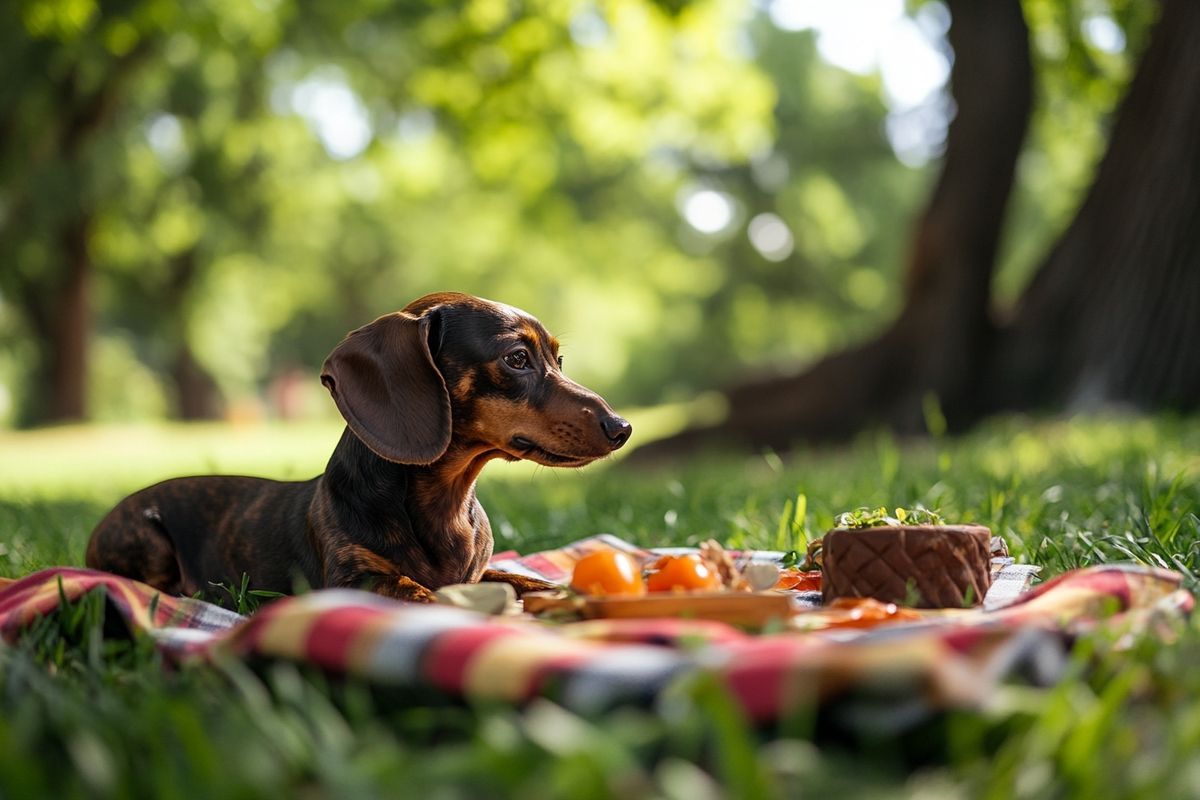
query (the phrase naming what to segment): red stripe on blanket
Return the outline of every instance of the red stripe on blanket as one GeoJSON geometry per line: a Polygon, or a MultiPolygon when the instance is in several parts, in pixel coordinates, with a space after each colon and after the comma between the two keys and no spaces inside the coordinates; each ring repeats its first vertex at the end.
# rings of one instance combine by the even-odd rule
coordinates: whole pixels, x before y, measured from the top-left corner
{"type": "Polygon", "coordinates": [[[44,616],[56,610],[61,602],[57,584],[61,578],[62,594],[69,600],[77,599],[96,586],[112,582],[119,583],[125,580],[104,573],[86,569],[70,568],[49,568],[34,573],[14,582],[0,591],[0,634],[7,640],[12,641],[21,630],[39,616],[44,616]]]}
{"type": "Polygon", "coordinates": [[[957,627],[949,628],[940,633],[941,642],[949,650],[955,653],[964,655],[969,654],[980,645],[992,641],[998,634],[1005,635],[1006,628],[1000,620],[984,620],[978,622],[957,627]]]}
{"type": "MultiPolygon", "coordinates": [[[[1130,588],[1130,573],[1123,569],[1101,566],[1082,570],[1077,570],[1063,573],[1035,587],[1012,604],[999,612],[1001,614],[1008,609],[1030,604],[1052,591],[1064,586],[1070,586],[1084,589],[1096,596],[1110,597],[1118,601],[1120,610],[1126,610],[1130,605],[1132,600],[1130,588]]],[[[1156,579],[1163,579],[1178,583],[1178,578],[1166,571],[1146,569],[1144,574],[1151,574],[1156,579]]]]}
{"type": "Polygon", "coordinates": [[[57,610],[63,597],[71,603],[99,587],[104,588],[110,601],[124,620],[133,627],[145,627],[146,621],[138,616],[149,611],[152,603],[156,606],[152,625],[161,626],[191,627],[207,606],[199,601],[165,595],[147,585],[108,573],[84,568],[50,568],[32,574],[0,588],[0,636],[12,640],[37,617],[47,615],[57,610]]]}
{"type": "Polygon", "coordinates": [[[386,614],[385,610],[378,607],[351,606],[329,609],[318,616],[307,634],[304,647],[306,658],[320,665],[344,669],[347,665],[350,650],[356,640],[369,628],[370,622],[386,614]]]}
{"type": "Polygon", "coordinates": [[[781,637],[773,639],[767,638],[747,641],[743,646],[730,647],[728,663],[721,670],[726,685],[738,700],[747,714],[756,721],[766,721],[778,716],[793,663],[799,654],[813,647],[801,641],[781,637]]]}
{"type": "Polygon", "coordinates": [[[431,644],[422,664],[422,671],[427,680],[442,689],[459,692],[464,690],[466,673],[472,659],[484,646],[497,639],[522,633],[514,628],[493,624],[484,625],[447,632],[431,644]]]}
{"type": "Polygon", "coordinates": [[[1175,608],[1181,612],[1189,615],[1194,609],[1195,603],[1195,599],[1193,595],[1178,590],[1173,596],[1175,608]]]}

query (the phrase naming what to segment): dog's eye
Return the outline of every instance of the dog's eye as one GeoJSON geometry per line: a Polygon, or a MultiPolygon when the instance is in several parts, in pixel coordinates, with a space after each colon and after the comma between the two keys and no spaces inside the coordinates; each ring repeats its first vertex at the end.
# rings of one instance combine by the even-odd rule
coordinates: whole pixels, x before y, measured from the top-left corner
{"type": "Polygon", "coordinates": [[[556,359],[559,367],[561,369],[563,365],[563,358],[560,354],[556,359]]]}
{"type": "Polygon", "coordinates": [[[515,370],[523,370],[529,368],[529,356],[527,351],[522,349],[514,351],[505,355],[503,359],[506,365],[515,370]]]}

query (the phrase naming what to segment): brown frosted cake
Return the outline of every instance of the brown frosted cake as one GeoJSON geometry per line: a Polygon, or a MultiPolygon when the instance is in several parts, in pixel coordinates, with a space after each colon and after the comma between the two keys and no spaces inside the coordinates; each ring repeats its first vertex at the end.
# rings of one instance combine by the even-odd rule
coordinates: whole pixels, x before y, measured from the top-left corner
{"type": "Polygon", "coordinates": [[[825,604],[839,597],[870,597],[882,601],[924,608],[959,608],[980,604],[990,585],[990,531],[986,527],[974,525],[904,525],[859,529],[835,529],[825,535],[822,546],[822,591],[825,604]]]}

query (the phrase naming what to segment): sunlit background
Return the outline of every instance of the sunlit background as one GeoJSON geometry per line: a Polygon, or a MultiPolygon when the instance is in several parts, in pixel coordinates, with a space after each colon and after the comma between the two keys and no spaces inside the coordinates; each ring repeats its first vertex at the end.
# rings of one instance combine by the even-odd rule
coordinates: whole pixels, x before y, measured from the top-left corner
{"type": "MultiPolygon", "coordinates": [[[[563,340],[567,372],[622,405],[650,406],[683,400],[757,370],[794,370],[881,327],[897,309],[909,228],[933,182],[951,118],[949,11],[937,0],[710,0],[692,3],[475,0],[446,7],[355,1],[312,5],[284,0],[131,1],[111,10],[90,0],[8,3],[1,17],[0,330],[0,425],[25,426],[54,421],[54,338],[73,320],[86,328],[84,415],[94,421],[171,418],[304,419],[335,414],[315,375],[324,356],[345,332],[432,290],[455,289],[510,302],[538,315],[563,340]]],[[[1127,43],[1142,36],[1146,21],[1123,3],[1025,2],[1039,78],[1034,124],[1020,170],[997,287],[1012,299],[1073,210],[1103,144],[1104,123],[1130,71],[1127,43]]]]}

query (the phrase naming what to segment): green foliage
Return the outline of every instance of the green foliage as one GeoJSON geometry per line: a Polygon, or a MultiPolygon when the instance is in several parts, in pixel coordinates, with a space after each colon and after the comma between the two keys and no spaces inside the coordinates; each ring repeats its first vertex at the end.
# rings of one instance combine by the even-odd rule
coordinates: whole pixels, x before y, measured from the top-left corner
{"type": "MultiPolygon", "coordinates": [[[[22,633],[21,650],[52,674],[65,680],[106,681],[129,670],[162,668],[161,660],[148,637],[124,638],[110,626],[106,628],[106,598],[103,590],[94,590],[73,603],[67,601],[60,582],[60,606],[56,612],[37,619],[22,633]]],[[[118,619],[107,621],[123,626],[123,622],[118,619]]]]}
{"type": "Polygon", "coordinates": [[[253,613],[264,604],[285,595],[281,592],[258,589],[250,589],[249,584],[249,575],[243,572],[240,583],[236,584],[228,584],[222,583],[212,584],[207,592],[201,591],[197,593],[197,597],[211,602],[220,604],[239,614],[248,615],[253,613]]]}
{"type": "Polygon", "coordinates": [[[912,525],[944,525],[944,521],[938,513],[918,505],[911,509],[896,507],[892,513],[888,514],[888,508],[884,506],[874,508],[862,507],[836,515],[833,522],[836,528],[859,529],[887,526],[912,525]]]}

